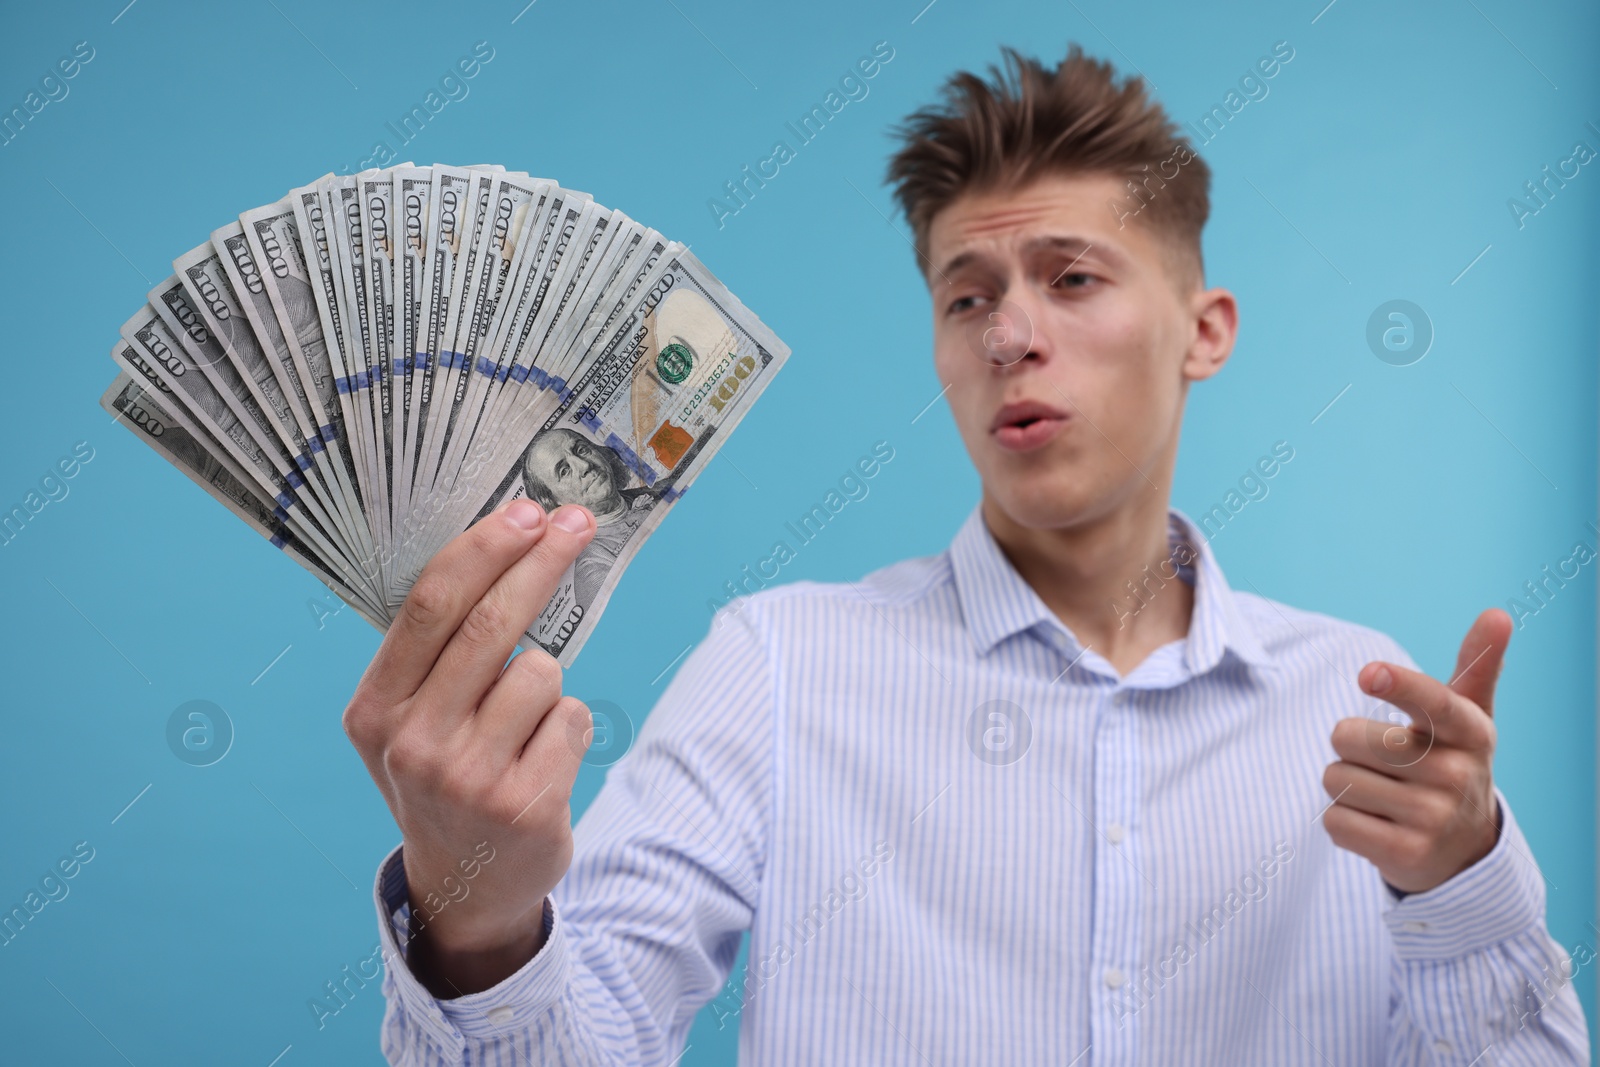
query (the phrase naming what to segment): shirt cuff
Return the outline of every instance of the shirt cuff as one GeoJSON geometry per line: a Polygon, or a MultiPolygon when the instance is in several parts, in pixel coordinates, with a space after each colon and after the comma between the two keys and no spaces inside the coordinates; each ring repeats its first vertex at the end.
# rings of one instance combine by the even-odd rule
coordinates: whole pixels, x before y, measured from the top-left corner
{"type": "Polygon", "coordinates": [[[1383,913],[1397,953],[1402,961],[1451,959],[1477,952],[1543,924],[1545,916],[1544,880],[1503,794],[1497,785],[1493,790],[1502,821],[1499,837],[1489,852],[1476,863],[1429,890],[1408,894],[1383,913]]]}
{"type": "Polygon", "coordinates": [[[386,968],[384,984],[386,997],[400,1005],[407,1019],[445,1050],[459,1058],[468,1040],[493,1038],[508,1033],[529,1033],[561,998],[569,983],[571,966],[564,925],[552,899],[547,896],[544,908],[545,944],[522,968],[487,990],[450,999],[438,999],[408,970],[403,947],[409,939],[410,913],[402,845],[395,848],[380,865],[374,891],[385,961],[392,961],[386,968]]]}

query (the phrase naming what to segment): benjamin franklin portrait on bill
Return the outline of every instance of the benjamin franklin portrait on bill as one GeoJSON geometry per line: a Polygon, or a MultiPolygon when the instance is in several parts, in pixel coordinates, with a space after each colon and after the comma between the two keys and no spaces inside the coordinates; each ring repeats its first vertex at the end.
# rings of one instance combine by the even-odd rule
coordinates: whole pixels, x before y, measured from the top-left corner
{"type": "Polygon", "coordinates": [[[629,541],[661,496],[649,487],[626,488],[633,475],[620,455],[612,449],[591,441],[579,431],[558,426],[536,435],[524,452],[521,463],[523,481],[529,496],[550,512],[562,504],[579,504],[590,510],[596,521],[595,536],[574,561],[574,594],[579,604],[589,606],[629,541]]]}

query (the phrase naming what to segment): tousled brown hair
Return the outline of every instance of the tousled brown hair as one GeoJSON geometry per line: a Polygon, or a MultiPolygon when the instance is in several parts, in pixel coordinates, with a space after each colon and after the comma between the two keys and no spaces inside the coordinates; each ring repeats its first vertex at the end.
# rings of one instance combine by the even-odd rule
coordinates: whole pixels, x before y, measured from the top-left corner
{"type": "Polygon", "coordinates": [[[903,144],[890,160],[887,177],[914,234],[918,262],[927,274],[929,229],[936,214],[964,193],[1015,190],[1046,174],[1107,174],[1125,180],[1124,192],[1106,208],[1121,224],[1143,224],[1160,239],[1176,277],[1198,286],[1204,280],[1200,235],[1209,214],[1210,170],[1159,103],[1148,98],[1142,77],[1130,76],[1117,83],[1111,64],[1086,56],[1074,43],[1063,61],[1051,69],[1009,47],[1002,48],[1006,70],[990,64],[988,82],[967,71],[956,72],[942,85],[940,103],[919,109],[891,131],[903,144]]]}

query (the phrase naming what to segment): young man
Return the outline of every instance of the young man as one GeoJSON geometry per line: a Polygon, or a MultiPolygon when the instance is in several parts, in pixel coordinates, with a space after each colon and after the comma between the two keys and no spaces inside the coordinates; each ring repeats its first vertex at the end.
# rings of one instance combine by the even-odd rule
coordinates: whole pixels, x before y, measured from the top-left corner
{"type": "Polygon", "coordinates": [[[739,1025],[743,1064],[1587,1064],[1590,1046],[1565,955],[1545,930],[1543,880],[1492,774],[1494,691],[1512,620],[1492,609],[1471,625],[1449,684],[1427,678],[1385,634],[1230,589],[1200,530],[1168,502],[1187,388],[1220,370],[1235,341],[1237,307],[1229,291],[1204,287],[1200,250],[1210,174],[1140,85],[1074,50],[1053,70],[1007,52],[1007,70],[951,78],[943,102],[912,115],[890,169],[932,295],[937,373],[982,483],[982,498],[947,550],[837,585],[797,582],[729,605],[674,679],[573,833],[568,802],[591,720],[541,651],[505,657],[595,529],[584,509],[517,503],[480,521],[431,560],[358,687],[344,721],[405,836],[378,874],[377,903],[386,953],[384,1054],[402,1064],[672,1064],[705,1003],[739,1025]],[[746,929],[751,936],[744,986],[719,998],[746,929]]]}

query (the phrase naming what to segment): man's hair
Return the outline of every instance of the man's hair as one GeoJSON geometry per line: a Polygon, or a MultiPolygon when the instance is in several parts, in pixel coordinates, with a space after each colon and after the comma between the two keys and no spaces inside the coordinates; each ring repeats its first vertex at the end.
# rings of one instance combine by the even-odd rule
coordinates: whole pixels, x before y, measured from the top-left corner
{"type": "Polygon", "coordinates": [[[1011,192],[1046,174],[1106,174],[1127,181],[1122,193],[1105,208],[1121,224],[1145,224],[1167,251],[1175,276],[1200,285],[1204,276],[1200,236],[1209,213],[1210,170],[1159,103],[1147,98],[1143,79],[1132,75],[1117,83],[1112,65],[1087,56],[1073,43],[1063,61],[1052,70],[1006,46],[1002,50],[1007,70],[990,65],[988,82],[967,71],[956,72],[941,87],[942,102],[919,109],[891,131],[903,144],[888,163],[888,179],[912,228],[919,264],[927,263],[930,225],[937,213],[966,192],[1011,192]]]}

